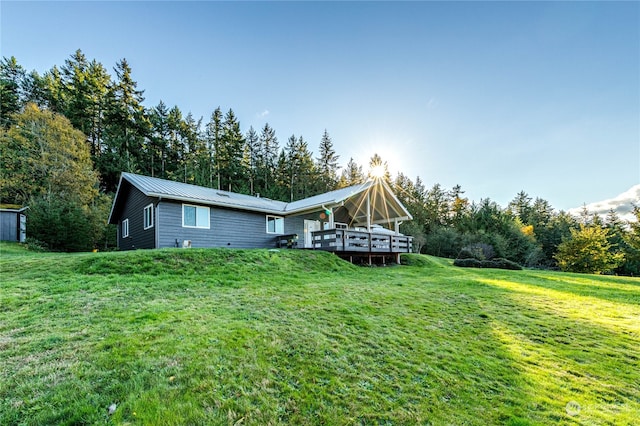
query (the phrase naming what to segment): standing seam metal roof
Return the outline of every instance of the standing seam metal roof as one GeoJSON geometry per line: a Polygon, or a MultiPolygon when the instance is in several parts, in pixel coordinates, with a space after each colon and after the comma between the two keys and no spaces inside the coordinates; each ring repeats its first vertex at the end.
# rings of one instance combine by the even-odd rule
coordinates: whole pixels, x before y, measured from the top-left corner
{"type": "Polygon", "coordinates": [[[301,200],[289,203],[253,196],[209,188],[129,173],[122,173],[121,179],[126,180],[146,195],[155,197],[229,207],[278,214],[292,214],[315,208],[319,208],[326,204],[335,204],[366,190],[372,185],[372,181],[314,196],[301,200]]]}

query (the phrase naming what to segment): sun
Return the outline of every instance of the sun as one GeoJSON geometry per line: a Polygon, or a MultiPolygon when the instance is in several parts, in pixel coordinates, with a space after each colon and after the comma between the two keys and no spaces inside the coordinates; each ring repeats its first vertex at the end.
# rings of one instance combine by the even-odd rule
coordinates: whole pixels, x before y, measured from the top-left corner
{"type": "Polygon", "coordinates": [[[371,176],[377,179],[382,178],[385,174],[385,169],[384,165],[380,164],[373,166],[370,171],[371,176]]]}

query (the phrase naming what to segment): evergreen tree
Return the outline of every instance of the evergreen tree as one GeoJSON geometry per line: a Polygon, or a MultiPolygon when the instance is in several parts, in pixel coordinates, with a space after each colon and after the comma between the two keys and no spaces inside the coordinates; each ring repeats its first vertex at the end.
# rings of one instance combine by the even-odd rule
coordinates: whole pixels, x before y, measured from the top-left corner
{"type": "Polygon", "coordinates": [[[46,72],[43,76],[44,88],[45,86],[46,102],[47,108],[58,113],[64,113],[64,98],[63,94],[64,90],[63,87],[64,85],[60,71],[57,66],[54,65],[50,71],[46,72]]]}
{"type": "Polygon", "coordinates": [[[639,252],[635,250],[633,246],[628,243],[632,240],[628,237],[633,228],[622,221],[614,209],[610,209],[606,218],[606,228],[608,232],[608,241],[611,246],[611,251],[618,254],[623,260],[614,271],[618,275],[636,275],[640,274],[640,261],[639,252]]]}
{"type": "Polygon", "coordinates": [[[13,115],[19,113],[22,107],[22,87],[25,76],[24,68],[18,64],[16,58],[12,56],[11,58],[4,57],[0,63],[0,127],[7,129],[13,122],[13,115]]]}
{"type": "Polygon", "coordinates": [[[525,191],[520,191],[516,196],[508,205],[507,208],[514,216],[519,218],[523,224],[529,224],[532,207],[531,203],[532,199],[525,191]]]}
{"type": "Polygon", "coordinates": [[[633,214],[636,220],[631,220],[627,222],[628,229],[624,236],[625,247],[624,262],[621,266],[620,272],[627,275],[636,276],[640,276],[640,206],[634,204],[633,209],[633,214]]]}
{"type": "Polygon", "coordinates": [[[245,137],[246,142],[243,157],[244,166],[249,180],[249,194],[254,196],[255,190],[255,182],[257,175],[257,167],[259,162],[260,146],[260,141],[257,133],[251,125],[245,137]]]}
{"type": "Polygon", "coordinates": [[[37,71],[34,70],[25,76],[23,87],[24,103],[33,103],[41,109],[45,109],[48,108],[48,96],[46,82],[45,78],[39,75],[37,71]]]}
{"type": "Polygon", "coordinates": [[[319,149],[319,157],[317,158],[318,186],[318,190],[321,192],[326,192],[335,189],[338,179],[337,174],[339,166],[338,165],[339,155],[337,155],[330,137],[326,129],[325,130],[321,139],[319,149]]]}
{"type": "Polygon", "coordinates": [[[169,180],[184,181],[186,163],[188,159],[187,148],[183,136],[183,120],[182,113],[178,106],[174,106],[169,111],[167,119],[167,126],[169,134],[167,154],[166,173],[169,180]]]}
{"type": "Polygon", "coordinates": [[[240,128],[240,124],[231,108],[224,117],[222,128],[222,143],[216,153],[217,160],[220,166],[220,175],[222,179],[222,189],[230,191],[241,192],[248,192],[249,190],[245,177],[247,173],[243,166],[243,159],[245,140],[240,128]]]}
{"type": "Polygon", "coordinates": [[[426,194],[424,206],[425,206],[425,229],[428,234],[437,227],[445,226],[448,222],[449,212],[449,197],[446,191],[439,184],[435,184],[426,194]]]}
{"type": "Polygon", "coordinates": [[[170,140],[170,133],[168,120],[169,110],[161,99],[157,106],[150,109],[149,117],[151,125],[151,134],[148,141],[147,152],[148,161],[150,166],[151,176],[154,177],[166,178],[166,166],[170,140]]]}
{"type": "Polygon", "coordinates": [[[351,157],[345,168],[342,172],[338,187],[341,188],[363,183],[365,182],[365,176],[363,172],[362,167],[355,162],[351,157]]]}
{"type": "Polygon", "coordinates": [[[192,114],[189,112],[181,124],[181,132],[182,144],[184,148],[184,160],[183,164],[184,170],[183,182],[199,185],[206,185],[208,164],[208,153],[206,147],[206,141],[201,136],[201,120],[196,121],[192,114]]]}
{"type": "Polygon", "coordinates": [[[210,158],[210,186],[218,189],[222,189],[222,162],[225,157],[224,148],[222,123],[223,119],[223,115],[219,106],[218,106],[211,115],[210,120],[206,125],[205,138],[207,142],[210,158]]]}
{"type": "Polygon", "coordinates": [[[312,154],[309,150],[307,142],[301,137],[297,138],[293,134],[289,139],[285,148],[286,167],[285,172],[286,179],[284,183],[285,187],[288,191],[288,200],[291,201],[302,199],[314,194],[314,178],[315,170],[312,154]]]}
{"type": "Polygon", "coordinates": [[[134,172],[142,165],[142,155],[146,138],[149,133],[150,125],[143,106],[143,91],[137,89],[137,83],[132,79],[130,67],[126,59],[122,59],[115,66],[116,80],[110,86],[107,95],[107,108],[105,114],[106,123],[104,131],[105,147],[97,162],[105,192],[115,192],[121,171],[134,172]]]}
{"type": "Polygon", "coordinates": [[[270,190],[275,184],[275,174],[280,153],[279,144],[274,130],[266,123],[262,130],[259,138],[260,148],[258,157],[256,187],[256,192],[264,194],[268,194],[270,190]]]}

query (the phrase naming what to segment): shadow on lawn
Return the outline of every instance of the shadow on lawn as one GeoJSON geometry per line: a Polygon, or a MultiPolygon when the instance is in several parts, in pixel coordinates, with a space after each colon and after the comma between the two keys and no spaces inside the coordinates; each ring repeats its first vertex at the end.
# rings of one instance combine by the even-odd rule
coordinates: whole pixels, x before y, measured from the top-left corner
{"type": "Polygon", "coordinates": [[[628,277],[600,276],[593,276],[578,274],[564,274],[545,272],[528,271],[519,277],[518,282],[529,285],[566,292],[581,296],[586,296],[621,303],[635,305],[640,305],[640,279],[628,277]]]}
{"type": "MultiPolygon", "coordinates": [[[[640,375],[630,365],[636,365],[639,359],[635,351],[640,344],[639,336],[631,329],[625,330],[630,324],[622,324],[617,333],[615,327],[596,323],[592,318],[576,316],[575,311],[580,309],[580,299],[598,297],[590,292],[579,291],[582,284],[554,284],[553,291],[566,293],[572,290],[577,294],[585,294],[577,297],[573,305],[567,305],[566,300],[559,301],[493,285],[491,280],[478,279],[491,296],[485,298],[482,304],[491,313],[496,335],[518,359],[517,366],[536,393],[533,411],[542,411],[539,421],[557,420],[602,423],[630,424],[634,412],[640,408],[640,394],[636,388],[640,375]],[[568,406],[576,402],[578,408],[570,411],[568,406]],[[556,417],[563,408],[567,413],[556,417]]],[[[621,302],[619,297],[615,297],[616,303],[621,302]]],[[[526,283],[533,286],[537,283],[526,283]]]]}
{"type": "Polygon", "coordinates": [[[280,401],[290,401],[283,409],[280,421],[296,423],[312,417],[319,424],[396,424],[499,424],[526,425],[526,407],[532,404],[522,386],[523,380],[507,347],[494,337],[488,315],[475,298],[462,293],[451,287],[427,288],[404,286],[391,292],[373,287],[362,287],[362,294],[345,297],[327,304],[320,300],[301,311],[289,313],[289,328],[274,327],[270,333],[279,343],[274,381],[280,401]]]}

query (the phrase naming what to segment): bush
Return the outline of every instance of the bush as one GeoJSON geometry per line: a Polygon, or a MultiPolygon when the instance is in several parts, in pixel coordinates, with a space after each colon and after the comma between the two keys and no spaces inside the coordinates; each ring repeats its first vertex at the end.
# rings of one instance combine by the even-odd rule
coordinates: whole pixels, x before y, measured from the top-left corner
{"type": "Polygon", "coordinates": [[[499,258],[492,260],[481,260],[470,258],[466,258],[464,259],[458,259],[454,260],[454,266],[464,267],[481,268],[492,268],[496,269],[517,270],[522,270],[522,267],[518,264],[507,259],[499,258]]]}
{"type": "Polygon", "coordinates": [[[461,259],[467,259],[488,260],[495,256],[495,252],[493,246],[489,244],[479,242],[463,247],[457,257],[461,259]]]}
{"type": "Polygon", "coordinates": [[[482,261],[472,258],[464,258],[462,259],[455,259],[453,264],[455,265],[453,266],[466,267],[470,267],[481,268],[482,266],[482,261]]]}
{"type": "Polygon", "coordinates": [[[501,258],[497,258],[490,261],[493,265],[488,267],[494,268],[510,270],[520,270],[524,269],[517,263],[507,259],[501,258]]]}
{"type": "Polygon", "coordinates": [[[27,237],[24,244],[27,250],[37,252],[44,252],[48,251],[48,249],[47,244],[35,238],[31,237],[27,237]]]}

